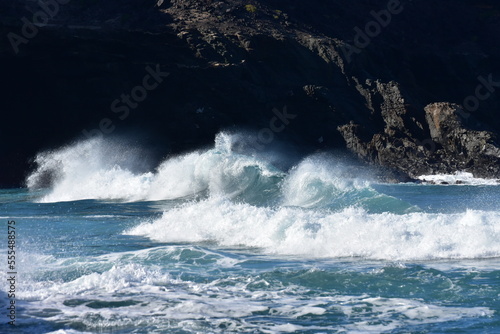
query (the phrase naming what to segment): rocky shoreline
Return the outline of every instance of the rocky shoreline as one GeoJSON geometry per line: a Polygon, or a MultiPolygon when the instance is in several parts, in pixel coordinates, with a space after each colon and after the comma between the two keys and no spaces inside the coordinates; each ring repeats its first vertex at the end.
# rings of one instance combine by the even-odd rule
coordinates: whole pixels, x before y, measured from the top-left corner
{"type": "Polygon", "coordinates": [[[399,1],[340,0],[299,2],[261,1],[105,1],[53,0],[54,5],[46,10],[32,0],[0,4],[0,31],[3,38],[0,47],[1,70],[4,76],[0,106],[9,125],[1,134],[0,148],[5,162],[0,177],[1,186],[20,186],[29,166],[29,159],[39,150],[59,146],[102,127],[112,136],[139,132],[162,156],[209,145],[219,130],[240,128],[260,133],[264,142],[270,138],[290,143],[302,153],[333,150],[345,151],[372,165],[382,168],[386,180],[407,181],[422,175],[451,173],[465,171],[482,178],[500,178],[500,116],[500,28],[500,5],[493,1],[443,1],[430,7],[427,2],[399,1]],[[112,104],[122,96],[142,92],[138,87],[153,87],[152,81],[143,86],[149,68],[168,75],[153,89],[143,89],[147,98],[112,104]],[[29,22],[43,10],[49,19],[27,35],[29,22]]]}

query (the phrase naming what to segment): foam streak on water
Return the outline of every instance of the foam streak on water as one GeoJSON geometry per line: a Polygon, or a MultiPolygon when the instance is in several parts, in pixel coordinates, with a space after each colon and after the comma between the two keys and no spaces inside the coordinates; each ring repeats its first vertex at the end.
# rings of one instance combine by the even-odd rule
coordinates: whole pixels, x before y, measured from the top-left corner
{"type": "Polygon", "coordinates": [[[460,172],[458,171],[453,174],[447,174],[425,175],[419,176],[418,179],[424,182],[429,183],[436,184],[457,185],[500,185],[500,180],[496,179],[492,179],[476,178],[472,173],[464,172],[460,172]]]}
{"type": "Polygon", "coordinates": [[[136,328],[173,332],[182,331],[192,332],[207,331],[218,333],[235,332],[287,333],[300,331],[331,332],[385,333],[406,326],[424,326],[492,317],[494,312],[486,307],[441,306],[420,300],[394,297],[374,297],[365,293],[352,295],[357,284],[368,284],[364,290],[379,289],[377,281],[383,282],[385,275],[397,275],[403,287],[415,280],[424,285],[428,279],[442,281],[452,288],[454,283],[440,274],[424,268],[384,267],[362,273],[350,270],[336,272],[329,269],[318,269],[306,263],[299,262],[269,270],[269,259],[240,255],[228,257],[222,253],[214,252],[199,247],[179,246],[164,246],[143,250],[111,254],[94,258],[89,257],[60,260],[38,257],[37,271],[25,272],[25,277],[30,284],[24,285],[21,296],[27,309],[25,323],[36,322],[43,314],[43,320],[83,329],[87,332],[108,331],[131,332],[136,328]],[[37,278],[41,271],[54,272],[56,280],[40,282],[37,278]],[[75,276],[75,272],[83,265],[94,272],[75,276]],[[259,260],[263,269],[244,269],[259,260]],[[342,293],[325,294],[331,287],[342,293]],[[206,270],[198,271],[198,266],[203,266],[206,270]]]}
{"type": "MultiPolygon", "coordinates": [[[[36,168],[27,179],[28,189],[0,190],[0,217],[17,221],[19,282],[17,295],[21,333],[345,333],[500,333],[500,272],[497,265],[500,253],[500,187],[494,185],[452,185],[454,178],[446,187],[423,184],[375,184],[367,171],[328,154],[314,154],[291,165],[280,161],[288,152],[256,152],[241,134],[219,133],[213,147],[169,158],[156,165],[149,165],[143,150],[105,139],[92,139],[40,154],[35,158],[36,168]]],[[[6,311],[4,288],[0,293],[0,308],[6,311]]],[[[470,175],[458,174],[452,177],[468,178],[470,184],[479,184],[470,175]]],[[[0,323],[0,332],[7,332],[5,325],[0,323]]]]}

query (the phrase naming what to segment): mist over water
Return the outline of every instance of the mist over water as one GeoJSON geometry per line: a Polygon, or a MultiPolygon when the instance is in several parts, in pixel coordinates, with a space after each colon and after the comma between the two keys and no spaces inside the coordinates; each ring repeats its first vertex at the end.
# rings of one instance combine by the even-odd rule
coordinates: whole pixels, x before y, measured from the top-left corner
{"type": "Polygon", "coordinates": [[[145,171],[149,169],[149,158],[147,151],[111,140],[105,141],[101,137],[75,143],[55,150],[39,153],[34,160],[37,166],[36,170],[26,178],[26,185],[31,190],[46,188],[50,189],[50,194],[45,198],[41,199],[42,202],[51,202],[86,199],[105,199],[132,198],[142,191],[145,183],[153,174],[145,171]]]}
{"type": "Polygon", "coordinates": [[[500,212],[464,208],[445,213],[432,212],[399,198],[378,191],[366,170],[359,170],[330,155],[320,154],[307,157],[287,170],[281,170],[274,166],[278,155],[259,154],[249,149],[246,135],[222,132],[215,139],[214,147],[166,159],[150,171],[138,172],[141,158],[139,149],[119,147],[114,143],[98,139],[81,142],[55,151],[40,153],[36,159],[38,167],[26,180],[30,189],[35,189],[49,174],[52,178],[47,193],[40,198],[39,202],[55,202],[94,199],[130,202],[145,201],[170,201],[161,218],[151,221],[144,221],[124,234],[145,236],[158,242],[214,242],[219,245],[229,247],[237,246],[254,247],[271,254],[293,254],[324,258],[359,257],[374,259],[416,260],[458,258],[488,258],[500,256],[500,212]]]}
{"type": "MultiPolygon", "coordinates": [[[[320,155],[308,158],[288,170],[280,170],[277,166],[287,165],[286,152],[266,151],[258,151],[252,145],[252,138],[243,134],[219,133],[215,139],[215,143],[212,149],[196,151],[164,160],[157,166],[152,166],[145,172],[140,149],[132,148],[99,138],[80,142],[54,151],[42,152],[35,159],[37,169],[28,177],[26,182],[29,189],[48,188],[49,193],[39,200],[43,202],[53,202],[89,199],[101,199],[131,201],[152,200],[168,200],[204,194],[208,196],[223,196],[231,199],[240,196],[268,198],[270,193],[279,192],[275,197],[280,198],[284,196],[284,205],[313,206],[328,204],[327,196],[335,199],[336,195],[369,188],[368,181],[359,178],[355,171],[326,155],[320,155]]],[[[261,204],[266,204],[264,199],[261,204]]]]}
{"type": "Polygon", "coordinates": [[[35,157],[36,167],[26,180],[29,189],[0,190],[0,218],[18,221],[21,236],[19,240],[19,273],[23,280],[18,292],[21,333],[130,333],[153,332],[184,333],[294,333],[405,333],[410,332],[455,333],[457,328],[464,332],[474,334],[485,328],[498,329],[500,306],[496,297],[500,294],[498,262],[500,255],[500,187],[465,174],[435,177],[440,179],[467,178],[467,183],[458,185],[406,184],[383,184],[375,182],[369,170],[331,154],[321,153],[296,159],[285,146],[273,145],[263,148],[255,146],[255,139],[250,134],[221,132],[215,139],[213,146],[155,162],[147,149],[116,140],[94,139],[73,143],[56,150],[42,152],[35,157]]]}

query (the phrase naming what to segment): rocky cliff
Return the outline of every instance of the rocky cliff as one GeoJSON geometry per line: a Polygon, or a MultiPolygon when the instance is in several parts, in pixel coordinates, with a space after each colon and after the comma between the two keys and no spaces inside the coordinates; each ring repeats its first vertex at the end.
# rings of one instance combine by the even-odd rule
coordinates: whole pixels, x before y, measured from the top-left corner
{"type": "Polygon", "coordinates": [[[299,1],[256,0],[250,1],[128,0],[124,1],[52,0],[38,2],[18,0],[0,3],[0,71],[2,78],[0,106],[3,118],[0,142],[1,169],[0,186],[13,186],[21,184],[32,157],[39,150],[58,146],[76,138],[99,134],[113,136],[136,134],[155,148],[160,157],[209,144],[220,129],[242,128],[257,133],[257,148],[275,140],[291,143],[304,153],[320,150],[345,150],[369,163],[384,167],[389,178],[400,180],[424,174],[469,171],[480,177],[500,177],[500,151],[498,141],[500,130],[500,5],[495,1],[433,1],[321,0],[299,1]]]}

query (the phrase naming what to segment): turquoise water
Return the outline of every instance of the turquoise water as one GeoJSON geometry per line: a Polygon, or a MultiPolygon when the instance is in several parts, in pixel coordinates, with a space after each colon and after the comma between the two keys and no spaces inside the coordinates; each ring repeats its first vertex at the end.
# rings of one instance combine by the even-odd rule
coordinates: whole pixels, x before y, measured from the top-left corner
{"type": "MultiPolygon", "coordinates": [[[[219,138],[214,148],[166,160],[151,171],[138,171],[128,167],[127,150],[112,157],[103,142],[79,143],[37,156],[38,167],[27,179],[30,189],[0,190],[0,220],[6,232],[8,220],[16,220],[17,273],[17,333],[496,333],[500,332],[500,210],[500,186],[473,185],[376,184],[364,172],[358,173],[327,156],[311,156],[282,171],[273,161],[232,151],[228,138],[219,138]],[[55,176],[43,190],[35,185],[48,174],[55,176]]],[[[7,289],[5,285],[1,291],[2,332],[11,333],[13,328],[6,324],[7,289]]],[[[5,232],[0,244],[6,257],[7,237],[5,232]]]]}

